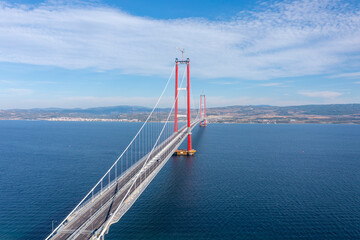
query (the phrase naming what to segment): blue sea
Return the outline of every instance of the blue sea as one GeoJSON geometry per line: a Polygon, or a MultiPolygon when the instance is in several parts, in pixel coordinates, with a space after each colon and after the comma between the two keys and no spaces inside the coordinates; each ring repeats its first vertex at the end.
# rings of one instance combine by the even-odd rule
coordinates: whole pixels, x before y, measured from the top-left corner
{"type": "MultiPolygon", "coordinates": [[[[210,124],[205,128],[196,128],[193,134],[193,147],[198,151],[194,157],[172,157],[133,206],[117,224],[113,225],[105,239],[246,239],[360,239],[360,125],[302,125],[210,124]]],[[[51,232],[52,222],[56,227],[104,173],[126,146],[140,127],[140,123],[16,121],[0,121],[0,239],[43,239],[51,232]]]]}

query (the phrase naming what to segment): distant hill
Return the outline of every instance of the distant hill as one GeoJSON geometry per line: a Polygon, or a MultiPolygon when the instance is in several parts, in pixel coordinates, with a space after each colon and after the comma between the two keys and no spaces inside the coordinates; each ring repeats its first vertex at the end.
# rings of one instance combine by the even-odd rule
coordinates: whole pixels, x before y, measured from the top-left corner
{"type": "Polygon", "coordinates": [[[138,106],[130,106],[125,105],[121,106],[101,107],[83,109],[81,108],[66,109],[60,108],[44,108],[24,109],[20,109],[0,110],[0,120],[47,120],[76,119],[122,119],[129,120],[129,117],[136,120],[142,120],[151,110],[150,108],[138,106]]]}
{"type": "Polygon", "coordinates": [[[74,108],[70,109],[60,108],[44,108],[22,109],[16,109],[4,110],[2,111],[20,112],[35,113],[39,112],[46,113],[44,112],[63,113],[80,113],[97,114],[106,115],[111,114],[109,115],[125,113],[143,112],[147,112],[151,110],[150,108],[138,106],[133,106],[123,105],[121,106],[100,107],[92,108],[74,108]]]}
{"type": "Polygon", "coordinates": [[[327,105],[309,105],[289,106],[279,107],[281,106],[259,105],[250,105],[244,106],[238,105],[232,106],[211,108],[211,110],[223,110],[231,112],[241,113],[252,112],[266,112],[273,111],[279,114],[288,114],[294,112],[300,112],[304,114],[313,115],[339,115],[360,114],[360,104],[329,104],[327,105]]]}
{"type": "Polygon", "coordinates": [[[209,108],[208,111],[209,120],[213,122],[236,123],[337,123],[360,124],[360,104],[330,104],[326,105],[312,105],[290,106],[283,106],[285,107],[261,105],[253,106],[251,105],[247,106],[233,106],[213,108],[209,108]]]}
{"type": "MultiPolygon", "coordinates": [[[[238,106],[216,107],[207,109],[208,122],[227,123],[345,123],[360,124],[360,104],[329,104],[327,105],[314,105],[286,106],[282,107],[278,106],[258,105],[238,106]]],[[[122,106],[101,107],[81,109],[83,108],[64,109],[62,108],[46,108],[20,109],[0,110],[0,120],[48,120],[63,121],[72,120],[76,121],[89,119],[94,120],[100,119],[105,120],[134,121],[143,121],[147,116],[151,109],[146,107],[122,105],[122,106]]],[[[162,112],[159,118],[165,118],[169,109],[164,108],[159,111],[162,112]]]]}

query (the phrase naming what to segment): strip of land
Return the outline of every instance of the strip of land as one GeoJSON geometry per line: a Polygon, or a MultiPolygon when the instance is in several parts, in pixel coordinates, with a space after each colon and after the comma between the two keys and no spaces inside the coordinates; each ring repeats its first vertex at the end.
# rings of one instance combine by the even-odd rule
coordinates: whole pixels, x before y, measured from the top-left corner
{"type": "MultiPolygon", "coordinates": [[[[207,109],[207,118],[209,123],[244,123],[279,124],[284,123],[288,124],[297,123],[313,123],[336,124],[360,124],[360,104],[331,104],[329,105],[313,105],[291,106],[279,107],[281,106],[234,106],[210,108],[207,109]]],[[[106,107],[82,109],[63,109],[57,108],[35,109],[18,109],[0,110],[0,120],[34,120],[57,121],[102,121],[131,122],[141,122],[145,120],[151,110],[150,108],[134,106],[117,106],[113,107],[106,107]]],[[[162,121],[166,119],[169,109],[161,109],[157,116],[157,121],[162,121]]],[[[180,110],[179,115],[185,115],[185,110],[180,110]]]]}

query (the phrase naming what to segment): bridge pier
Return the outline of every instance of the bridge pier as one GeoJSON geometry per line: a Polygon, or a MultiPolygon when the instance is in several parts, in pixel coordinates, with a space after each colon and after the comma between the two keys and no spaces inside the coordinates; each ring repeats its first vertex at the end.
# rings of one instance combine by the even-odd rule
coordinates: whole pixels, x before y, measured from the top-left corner
{"type": "Polygon", "coordinates": [[[187,150],[176,150],[174,153],[174,155],[179,156],[193,156],[195,154],[196,150],[193,149],[189,151],[187,150]]]}

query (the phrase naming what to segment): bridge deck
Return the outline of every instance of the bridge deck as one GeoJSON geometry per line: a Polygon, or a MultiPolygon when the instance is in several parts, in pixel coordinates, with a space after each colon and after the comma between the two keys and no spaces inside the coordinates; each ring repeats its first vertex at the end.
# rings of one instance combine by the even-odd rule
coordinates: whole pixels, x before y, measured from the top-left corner
{"type": "MultiPolygon", "coordinates": [[[[187,136],[187,128],[183,127],[167,139],[154,150],[150,157],[147,154],[132,167],[119,177],[108,185],[102,192],[96,195],[82,206],[82,207],[71,215],[68,221],[65,225],[58,229],[51,239],[61,240],[66,239],[85,239],[96,238],[105,225],[113,214],[116,214],[111,224],[118,221],[126,212],[136,200],[164,165],[187,136]],[[118,212],[117,210],[122,201],[124,201],[118,212]],[[142,169],[147,159],[149,160],[142,169]],[[126,195],[126,199],[122,200],[126,195]]],[[[193,129],[200,121],[196,121],[191,126],[193,129]]]]}

